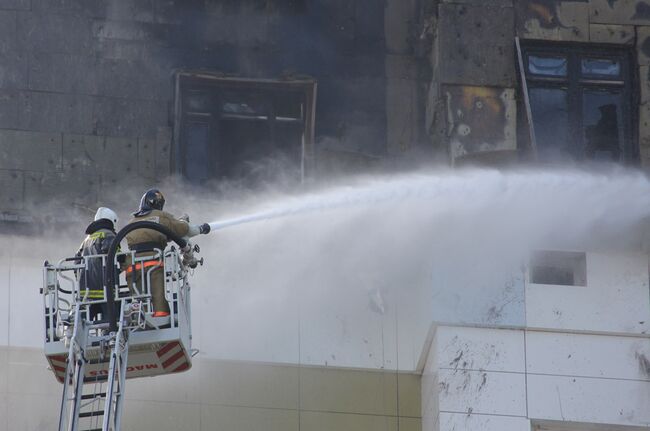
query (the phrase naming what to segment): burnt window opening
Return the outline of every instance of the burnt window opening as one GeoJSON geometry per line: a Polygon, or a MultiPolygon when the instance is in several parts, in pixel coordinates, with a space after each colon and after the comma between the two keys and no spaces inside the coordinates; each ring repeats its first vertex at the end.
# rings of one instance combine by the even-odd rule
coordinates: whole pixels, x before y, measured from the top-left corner
{"type": "Polygon", "coordinates": [[[627,49],[547,44],[530,44],[522,48],[523,60],[537,148],[538,159],[547,162],[593,160],[597,161],[634,162],[638,159],[638,148],[634,132],[633,90],[632,55],[627,49]]]}
{"type": "Polygon", "coordinates": [[[537,284],[572,286],[587,286],[586,269],[586,253],[582,252],[550,251],[537,251],[532,254],[530,262],[530,275],[529,279],[530,283],[537,284]]]}
{"type": "Polygon", "coordinates": [[[191,183],[199,185],[208,185],[211,181],[230,180],[252,187],[281,178],[285,180],[298,182],[303,179],[313,152],[314,119],[316,82],[308,79],[280,81],[228,78],[206,74],[181,73],[177,76],[173,163],[175,170],[191,183]]]}

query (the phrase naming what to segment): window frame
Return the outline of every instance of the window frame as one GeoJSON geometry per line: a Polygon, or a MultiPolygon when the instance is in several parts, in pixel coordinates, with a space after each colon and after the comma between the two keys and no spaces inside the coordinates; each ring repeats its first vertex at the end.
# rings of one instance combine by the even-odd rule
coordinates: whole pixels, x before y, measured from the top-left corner
{"type": "Polygon", "coordinates": [[[621,117],[623,135],[621,145],[621,155],[619,163],[628,164],[636,164],[639,160],[638,129],[638,80],[634,50],[628,46],[583,44],[522,40],[522,54],[526,79],[529,91],[535,88],[555,88],[566,89],[567,93],[568,127],[569,139],[571,143],[570,151],[577,161],[585,160],[584,120],[583,96],[586,89],[620,89],[622,94],[621,117]],[[567,58],[567,76],[545,76],[531,73],[529,69],[529,58],[532,55],[563,56],[567,58]],[[585,76],[582,72],[582,59],[615,59],[620,60],[621,69],[618,79],[609,79],[604,76],[585,76]]]}
{"type": "MultiPolygon", "coordinates": [[[[242,90],[253,93],[257,90],[264,91],[284,91],[301,92],[304,102],[304,112],[301,113],[302,117],[299,121],[303,126],[300,162],[300,181],[304,182],[306,175],[313,169],[316,113],[317,80],[306,77],[291,79],[260,79],[225,76],[220,73],[204,71],[179,71],[175,73],[174,104],[174,124],[171,157],[171,166],[172,172],[181,176],[185,176],[184,167],[187,148],[187,144],[183,138],[187,129],[187,125],[191,123],[201,124],[210,120],[209,116],[202,112],[194,112],[185,105],[189,94],[193,92],[211,91],[215,89],[226,92],[230,90],[242,90]]],[[[283,117],[276,118],[272,108],[265,118],[250,116],[222,113],[224,118],[237,118],[248,121],[264,121],[271,124],[277,121],[286,121],[283,117]]]]}
{"type": "Polygon", "coordinates": [[[555,286],[585,288],[589,286],[588,281],[588,264],[587,253],[583,251],[551,250],[536,250],[531,252],[528,261],[528,283],[532,285],[555,286]],[[570,282],[561,281],[551,282],[553,270],[557,273],[564,271],[568,273],[570,269],[572,281],[570,282]],[[551,273],[550,278],[547,273],[551,273]]]}

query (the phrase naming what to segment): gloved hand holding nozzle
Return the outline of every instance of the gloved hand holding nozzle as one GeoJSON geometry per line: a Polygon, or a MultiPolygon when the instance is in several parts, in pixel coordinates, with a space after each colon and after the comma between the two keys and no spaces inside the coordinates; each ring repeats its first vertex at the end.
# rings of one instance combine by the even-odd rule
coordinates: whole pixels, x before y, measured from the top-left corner
{"type": "Polygon", "coordinates": [[[187,237],[188,238],[202,234],[206,234],[210,233],[211,229],[210,224],[206,223],[199,225],[190,225],[190,218],[188,214],[184,214],[178,219],[185,222],[189,225],[189,231],[187,237]]]}
{"type": "Polygon", "coordinates": [[[187,236],[189,238],[196,236],[200,234],[206,234],[210,233],[211,229],[210,225],[206,223],[199,225],[189,225],[189,230],[187,236]]]}

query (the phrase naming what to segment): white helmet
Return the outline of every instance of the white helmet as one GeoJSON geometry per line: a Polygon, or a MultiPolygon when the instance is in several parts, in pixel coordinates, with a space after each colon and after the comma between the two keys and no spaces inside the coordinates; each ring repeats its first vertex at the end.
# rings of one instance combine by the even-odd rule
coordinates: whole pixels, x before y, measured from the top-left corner
{"type": "Polygon", "coordinates": [[[115,226],[117,226],[118,221],[118,217],[116,213],[112,210],[108,208],[104,207],[100,207],[97,211],[94,220],[96,221],[102,219],[106,219],[110,220],[113,224],[115,226]]]}

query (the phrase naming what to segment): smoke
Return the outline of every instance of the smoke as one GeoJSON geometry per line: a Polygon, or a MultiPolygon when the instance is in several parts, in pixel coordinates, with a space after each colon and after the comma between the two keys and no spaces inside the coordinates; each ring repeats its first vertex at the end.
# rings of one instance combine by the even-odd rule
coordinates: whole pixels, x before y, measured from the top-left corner
{"type": "MultiPolygon", "coordinates": [[[[521,293],[516,286],[530,250],[542,249],[642,251],[645,218],[650,214],[650,183],[641,173],[614,168],[599,172],[560,170],[499,172],[495,170],[425,171],[400,175],[347,178],[344,184],[314,185],[301,192],[282,193],[269,186],[259,193],[235,188],[228,194],[191,193],[187,186],[167,184],[161,187],[167,198],[168,209],[178,215],[188,212],[194,223],[215,222],[212,234],[195,238],[207,263],[193,274],[193,343],[205,357],[212,358],[395,369],[414,369],[430,325],[433,320],[499,324],[516,318],[521,293]]],[[[41,260],[62,258],[74,253],[86,224],[80,219],[76,233],[54,235],[45,243],[42,238],[10,239],[0,258],[33,263],[30,289],[37,290],[41,260]]],[[[120,194],[135,207],[141,191],[123,189],[120,194]]],[[[41,344],[39,334],[29,337],[30,344],[41,344]]],[[[26,314],[38,319],[39,307],[26,314]]],[[[122,226],[129,214],[121,212],[122,226]]]]}
{"type": "Polygon", "coordinates": [[[348,218],[360,211],[371,221],[377,220],[377,213],[381,212],[383,222],[391,224],[407,223],[409,217],[415,220],[422,215],[426,216],[418,226],[422,228],[428,225],[445,226],[447,233],[451,230],[461,245],[452,248],[467,249],[467,244],[462,240],[468,236],[486,240],[483,246],[492,247],[489,235],[509,248],[519,245],[529,247],[541,241],[543,246],[596,246],[597,242],[615,233],[621,235],[648,214],[647,179],[640,174],[615,170],[598,174],[576,171],[513,171],[505,174],[498,171],[470,170],[462,172],[444,172],[440,174],[410,174],[389,178],[360,180],[352,186],[336,187],[298,196],[277,197],[242,216],[211,222],[212,229],[218,230],[249,223],[288,219],[285,223],[295,222],[302,223],[300,217],[314,213],[323,213],[325,225],[338,222],[340,217],[348,218]]]}
{"type": "Polygon", "coordinates": [[[470,170],[415,173],[392,177],[359,178],[352,182],[299,195],[259,197],[229,212],[222,206],[217,218],[206,208],[193,208],[205,220],[219,219],[212,234],[198,239],[208,266],[196,271],[195,283],[202,299],[199,341],[204,353],[211,357],[383,368],[414,368],[432,320],[467,323],[522,324],[517,307],[522,307],[523,286],[521,270],[531,249],[597,250],[639,252],[643,246],[639,230],[650,211],[648,196],[650,185],[644,175],[617,169],[598,173],[562,170],[501,172],[486,170],[470,170]]]}

